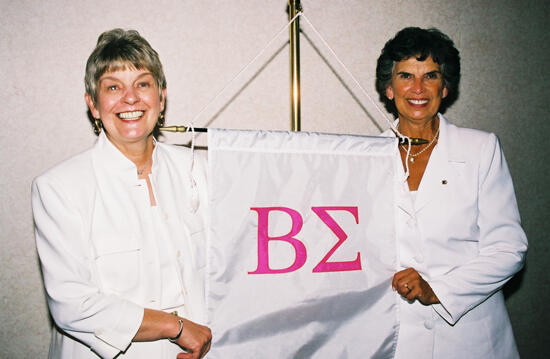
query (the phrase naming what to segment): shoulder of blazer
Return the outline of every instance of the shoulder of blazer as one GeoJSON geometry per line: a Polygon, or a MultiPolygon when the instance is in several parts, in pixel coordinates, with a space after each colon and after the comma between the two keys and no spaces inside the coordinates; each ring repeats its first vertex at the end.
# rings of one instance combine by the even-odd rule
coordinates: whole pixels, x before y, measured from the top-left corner
{"type": "Polygon", "coordinates": [[[447,152],[450,160],[453,161],[466,161],[474,159],[479,159],[479,156],[485,146],[490,142],[495,142],[496,138],[495,134],[471,128],[459,127],[444,119],[440,122],[445,127],[447,152]]]}
{"type": "Polygon", "coordinates": [[[95,182],[95,177],[93,174],[92,157],[91,153],[93,149],[89,149],[81,153],[67,159],[49,169],[42,174],[36,177],[34,181],[39,188],[41,184],[49,183],[49,184],[54,186],[63,188],[64,191],[76,192],[77,193],[90,186],[91,182],[95,182]]]}
{"type": "MultiPolygon", "coordinates": [[[[96,177],[93,171],[91,149],[79,154],[74,156],[56,165],[39,176],[35,178],[32,185],[33,211],[34,211],[35,200],[46,201],[54,200],[50,205],[61,206],[76,211],[85,217],[90,209],[90,204],[94,199],[96,192],[96,177]],[[51,196],[55,196],[55,200],[51,196]]],[[[45,201],[42,205],[46,205],[45,201]]]]}

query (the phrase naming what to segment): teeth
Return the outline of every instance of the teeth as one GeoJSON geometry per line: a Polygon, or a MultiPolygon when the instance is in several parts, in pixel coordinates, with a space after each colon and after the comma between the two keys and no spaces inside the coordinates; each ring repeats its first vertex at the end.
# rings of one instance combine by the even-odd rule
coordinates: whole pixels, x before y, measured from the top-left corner
{"type": "Polygon", "coordinates": [[[409,102],[414,103],[412,104],[419,105],[424,104],[428,102],[428,100],[418,100],[410,99],[409,102]]]}
{"type": "Polygon", "coordinates": [[[122,119],[131,120],[136,119],[142,116],[144,112],[142,111],[134,111],[130,112],[125,112],[118,114],[118,117],[122,119]]]}

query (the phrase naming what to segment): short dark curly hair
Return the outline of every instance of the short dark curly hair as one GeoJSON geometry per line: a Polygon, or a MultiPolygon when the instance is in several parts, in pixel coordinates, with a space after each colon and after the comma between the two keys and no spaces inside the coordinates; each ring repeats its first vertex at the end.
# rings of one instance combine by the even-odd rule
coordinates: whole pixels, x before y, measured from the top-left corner
{"type": "Polygon", "coordinates": [[[459,51],[456,49],[452,40],[436,28],[423,29],[418,27],[408,27],[401,30],[391,39],[385,45],[377,61],[376,74],[376,88],[381,100],[385,105],[386,109],[397,117],[397,110],[393,100],[389,100],[386,96],[386,89],[391,83],[393,70],[395,63],[415,56],[418,61],[423,61],[430,56],[440,67],[443,79],[443,84],[446,88],[448,92],[447,97],[443,100],[439,111],[442,112],[458,98],[460,74],[460,60],[459,51]]]}

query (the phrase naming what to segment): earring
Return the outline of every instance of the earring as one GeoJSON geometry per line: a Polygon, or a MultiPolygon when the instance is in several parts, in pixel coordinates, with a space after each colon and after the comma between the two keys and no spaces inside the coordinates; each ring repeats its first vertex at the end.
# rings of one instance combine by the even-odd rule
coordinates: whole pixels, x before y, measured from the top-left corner
{"type": "Polygon", "coordinates": [[[164,115],[165,114],[161,113],[158,120],[157,125],[159,127],[164,127],[165,121],[164,115]]]}
{"type": "Polygon", "coordinates": [[[102,128],[102,124],[100,120],[101,119],[96,118],[94,119],[93,128],[95,134],[98,135],[101,133],[102,128]]]}

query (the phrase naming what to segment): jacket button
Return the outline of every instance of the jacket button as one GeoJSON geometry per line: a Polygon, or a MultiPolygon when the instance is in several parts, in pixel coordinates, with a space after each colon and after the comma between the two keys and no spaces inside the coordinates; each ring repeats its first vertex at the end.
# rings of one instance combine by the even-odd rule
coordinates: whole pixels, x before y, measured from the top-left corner
{"type": "Polygon", "coordinates": [[[433,329],[433,328],[435,324],[433,320],[432,319],[428,319],[424,321],[424,325],[426,329],[430,330],[433,329]]]}
{"type": "Polygon", "coordinates": [[[416,218],[410,218],[407,222],[408,226],[411,227],[415,227],[417,223],[416,218]]]}

